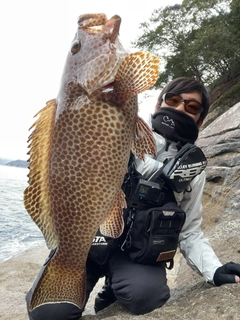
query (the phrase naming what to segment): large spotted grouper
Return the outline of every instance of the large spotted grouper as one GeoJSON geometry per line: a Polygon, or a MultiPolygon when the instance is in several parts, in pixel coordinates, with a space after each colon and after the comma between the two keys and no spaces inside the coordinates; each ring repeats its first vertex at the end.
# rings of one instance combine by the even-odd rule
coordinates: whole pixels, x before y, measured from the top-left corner
{"type": "Polygon", "coordinates": [[[30,310],[47,303],[68,302],[81,308],[85,305],[86,275],[85,265],[91,243],[100,225],[103,234],[116,238],[122,233],[123,227],[122,210],[126,205],[124,195],[121,189],[131,149],[138,157],[143,158],[146,153],[155,154],[155,143],[150,129],[138,116],[137,94],[151,87],[158,78],[159,59],[147,52],[127,53],[121,45],[118,36],[121,20],[116,14],[109,21],[104,14],[85,14],[79,17],[77,31],[67,58],[62,77],[59,93],[56,99],[48,101],[45,107],[38,114],[38,118],[32,127],[32,132],[29,138],[30,144],[29,184],[24,193],[24,202],[26,209],[43,234],[49,249],[58,248],[46,267],[33,293],[30,305],[30,310]]]}

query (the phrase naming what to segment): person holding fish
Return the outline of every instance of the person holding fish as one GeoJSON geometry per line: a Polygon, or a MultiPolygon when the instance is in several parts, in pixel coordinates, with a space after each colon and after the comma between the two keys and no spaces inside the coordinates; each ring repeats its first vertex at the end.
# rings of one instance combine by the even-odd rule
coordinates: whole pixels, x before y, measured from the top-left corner
{"type": "MultiPolygon", "coordinates": [[[[181,252],[193,270],[201,274],[208,283],[217,286],[227,283],[240,283],[240,264],[231,262],[222,265],[201,230],[202,210],[201,202],[205,180],[205,174],[204,170],[206,163],[203,155],[199,149],[193,149],[198,136],[198,131],[208,113],[209,105],[209,98],[206,88],[199,82],[190,78],[177,78],[168,83],[159,95],[154,113],[150,118],[149,124],[152,129],[157,146],[156,156],[146,155],[144,161],[135,156],[132,161],[141,178],[144,187],[141,192],[141,198],[149,183],[156,183],[159,177],[166,182],[168,190],[172,187],[173,191],[170,195],[174,195],[174,199],[167,196],[166,201],[175,201],[178,207],[182,209],[186,214],[184,222],[179,231],[178,244],[181,252]],[[186,165],[182,162],[181,167],[184,178],[175,180],[177,169],[175,169],[177,163],[181,162],[184,157],[184,152],[189,154],[186,159],[193,159],[192,163],[188,163],[188,167],[197,167],[192,177],[188,179],[188,170],[184,171],[186,165]],[[173,168],[170,179],[164,171],[167,166],[173,168]],[[194,160],[191,152],[199,157],[198,161],[194,160]],[[185,189],[181,191],[181,183],[185,189]],[[170,164],[172,159],[174,165],[170,164]]],[[[90,294],[100,277],[106,277],[105,283],[95,300],[95,311],[99,312],[114,302],[117,301],[134,315],[146,314],[164,305],[170,296],[166,275],[167,261],[172,259],[159,259],[156,264],[136,262],[131,257],[131,252],[124,248],[129,227],[119,239],[112,240],[99,232],[95,237],[89,253],[86,270],[87,270],[86,303],[90,294]],[[112,247],[108,250],[103,249],[108,240],[112,247]]],[[[84,308],[80,309],[75,305],[67,302],[45,304],[29,312],[30,320],[51,319],[80,319],[84,308]]],[[[32,289],[27,296],[27,304],[31,299],[32,289]]],[[[46,263],[51,259],[55,252],[53,249],[46,263]]],[[[129,214],[129,207],[125,211],[125,215],[129,214]]],[[[38,280],[36,280],[34,287],[36,287],[38,280]]],[[[131,206],[131,201],[126,202],[131,206]]],[[[140,210],[145,210],[144,205],[140,210]]]]}
{"type": "Polygon", "coordinates": [[[209,102],[206,89],[197,81],[187,78],[176,79],[170,82],[159,95],[155,111],[150,120],[149,125],[138,116],[138,94],[153,86],[159,75],[159,58],[148,52],[128,53],[121,44],[118,37],[121,19],[117,14],[107,20],[106,14],[84,14],[79,17],[77,30],[67,56],[57,97],[48,101],[45,107],[40,110],[29,137],[29,184],[24,193],[24,203],[26,210],[43,234],[51,253],[26,297],[29,320],[76,320],[81,317],[90,294],[100,277],[106,276],[106,284],[95,300],[96,313],[117,300],[133,314],[144,314],[162,306],[170,297],[166,276],[166,268],[172,268],[174,255],[178,244],[182,253],[193,269],[202,274],[205,280],[218,286],[224,283],[239,282],[240,264],[230,263],[222,266],[200,228],[202,213],[201,199],[204,187],[206,159],[200,149],[195,146],[199,128],[208,112],[209,102]]]}
{"type": "MultiPolygon", "coordinates": [[[[146,155],[145,160],[135,159],[136,168],[144,177],[149,179],[166,163],[166,159],[175,157],[178,153],[178,144],[185,145],[189,143],[194,144],[198,136],[198,131],[208,113],[209,105],[209,98],[206,88],[199,82],[193,79],[181,77],[173,80],[165,86],[158,98],[154,113],[150,119],[149,124],[152,128],[157,145],[157,156],[146,155]]],[[[126,251],[118,250],[109,259],[108,264],[109,268],[105,283],[95,300],[95,310],[99,311],[117,300],[131,312],[137,315],[144,314],[162,306],[170,297],[166,276],[166,263],[161,263],[157,266],[132,262],[126,251]]],[[[186,212],[186,219],[179,235],[178,244],[181,252],[193,270],[201,274],[208,283],[218,286],[227,283],[240,283],[240,264],[231,262],[222,265],[201,230],[202,210],[201,202],[205,180],[205,172],[201,171],[192,180],[186,189],[179,193],[174,191],[174,196],[178,205],[186,212]]]]}

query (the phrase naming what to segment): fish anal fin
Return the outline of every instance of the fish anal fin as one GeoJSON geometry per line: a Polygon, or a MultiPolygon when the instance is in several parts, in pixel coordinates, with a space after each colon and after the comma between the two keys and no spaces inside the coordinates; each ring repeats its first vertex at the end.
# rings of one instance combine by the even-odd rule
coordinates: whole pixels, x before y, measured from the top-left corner
{"type": "Polygon", "coordinates": [[[24,204],[27,212],[43,233],[45,240],[49,249],[53,249],[57,244],[57,237],[54,230],[51,212],[49,177],[49,163],[51,148],[51,143],[54,125],[57,103],[55,99],[54,99],[47,102],[46,106],[37,113],[38,118],[31,128],[33,130],[29,138],[30,145],[29,158],[29,168],[28,181],[29,185],[24,192],[24,204]]]}
{"type": "Polygon", "coordinates": [[[143,160],[144,160],[144,155],[146,154],[155,155],[156,153],[156,143],[151,129],[145,121],[139,117],[138,117],[135,128],[134,140],[133,141],[132,148],[132,152],[138,157],[143,160]]]}
{"type": "Polygon", "coordinates": [[[124,58],[121,64],[115,77],[114,86],[114,91],[115,99],[120,103],[125,102],[132,97],[148,89],[154,85],[159,75],[159,65],[160,61],[158,57],[153,55],[148,52],[137,52],[129,54],[126,58],[124,58]]]}
{"type": "Polygon", "coordinates": [[[125,196],[122,190],[120,190],[119,194],[116,200],[111,212],[108,216],[106,220],[100,226],[100,231],[103,235],[108,236],[113,238],[117,238],[122,234],[124,226],[123,213],[123,208],[126,208],[126,203],[125,196]]]}
{"type": "Polygon", "coordinates": [[[45,268],[33,292],[30,303],[30,311],[41,305],[52,303],[62,303],[60,302],[70,303],[76,305],[80,310],[84,307],[86,299],[86,272],[85,268],[72,268],[66,267],[56,262],[53,258],[48,264],[45,268]]]}

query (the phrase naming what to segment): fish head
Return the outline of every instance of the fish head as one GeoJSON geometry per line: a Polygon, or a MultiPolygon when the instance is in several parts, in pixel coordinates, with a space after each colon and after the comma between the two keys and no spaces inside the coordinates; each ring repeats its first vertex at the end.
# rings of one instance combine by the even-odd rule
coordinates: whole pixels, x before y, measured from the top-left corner
{"type": "Polygon", "coordinates": [[[105,86],[114,81],[114,78],[121,63],[121,59],[127,55],[127,53],[122,46],[118,37],[121,22],[121,18],[117,15],[108,20],[105,14],[83,14],[78,19],[78,29],[71,45],[63,73],[62,80],[62,90],[64,91],[69,84],[70,83],[74,83],[82,88],[89,95],[94,91],[105,86]]]}

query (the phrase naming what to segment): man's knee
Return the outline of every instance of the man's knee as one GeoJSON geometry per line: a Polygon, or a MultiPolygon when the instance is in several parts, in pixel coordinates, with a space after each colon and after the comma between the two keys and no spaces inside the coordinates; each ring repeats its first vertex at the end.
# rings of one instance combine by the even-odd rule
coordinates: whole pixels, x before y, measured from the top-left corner
{"type": "Polygon", "coordinates": [[[170,295],[170,291],[168,285],[161,286],[159,289],[146,286],[137,285],[135,286],[131,286],[131,288],[128,288],[128,293],[124,295],[119,295],[116,291],[114,292],[118,301],[128,309],[132,314],[136,315],[140,315],[148,313],[156,309],[161,307],[169,299],[170,295]]]}
{"type": "Polygon", "coordinates": [[[29,318],[31,320],[77,320],[81,318],[82,312],[78,307],[70,303],[54,303],[42,305],[36,308],[32,311],[29,311],[29,306],[31,295],[31,289],[26,296],[27,307],[29,318]]]}

